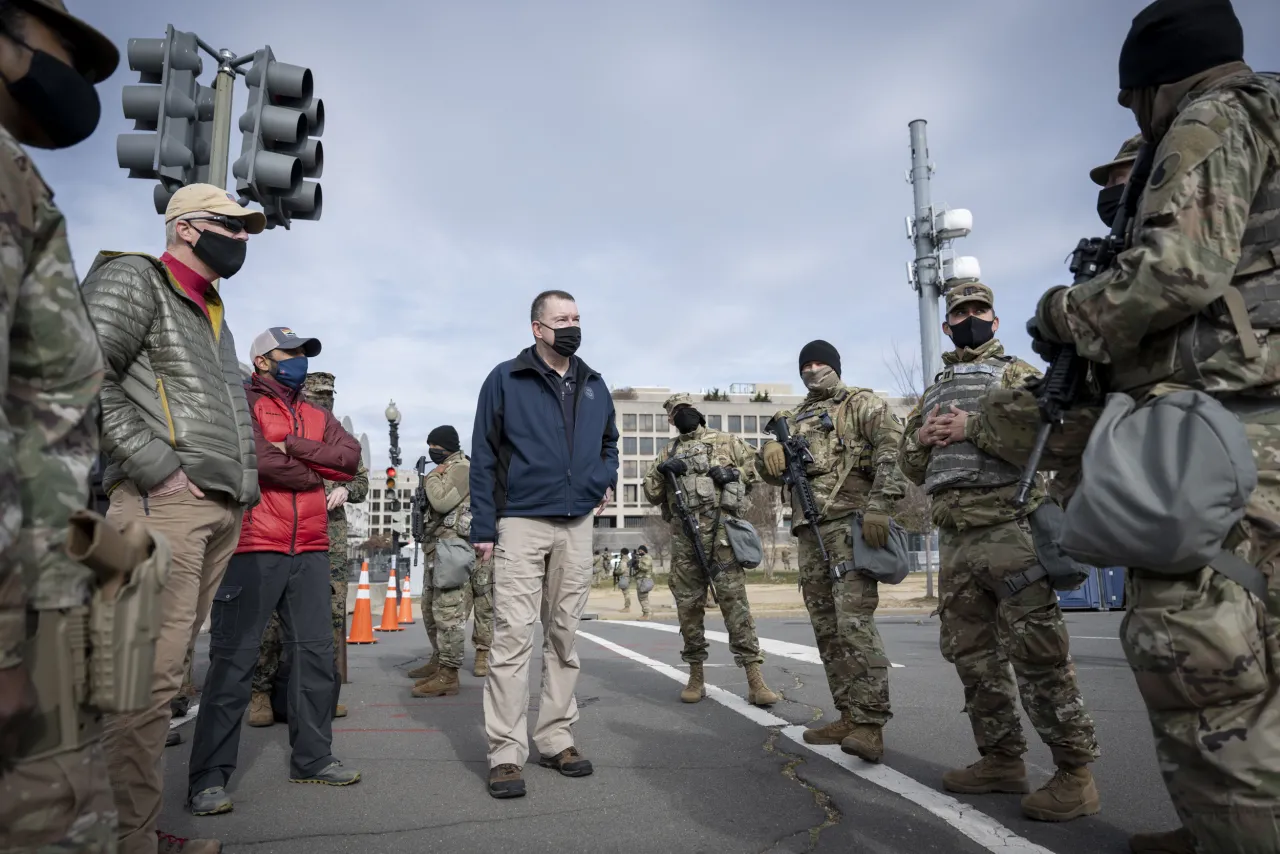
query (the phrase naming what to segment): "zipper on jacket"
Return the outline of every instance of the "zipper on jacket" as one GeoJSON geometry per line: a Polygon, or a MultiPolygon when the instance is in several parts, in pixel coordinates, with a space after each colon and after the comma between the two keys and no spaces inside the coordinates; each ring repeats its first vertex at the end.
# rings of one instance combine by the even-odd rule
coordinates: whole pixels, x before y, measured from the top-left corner
{"type": "Polygon", "coordinates": [[[171,446],[176,447],[176,433],[175,426],[167,398],[162,379],[158,375],[156,378],[156,386],[161,405],[167,424],[171,446]]]}

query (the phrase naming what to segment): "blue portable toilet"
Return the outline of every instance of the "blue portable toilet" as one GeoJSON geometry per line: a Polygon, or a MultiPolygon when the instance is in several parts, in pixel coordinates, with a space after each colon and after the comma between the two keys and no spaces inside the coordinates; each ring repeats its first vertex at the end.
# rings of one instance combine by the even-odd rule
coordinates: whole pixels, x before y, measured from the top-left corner
{"type": "Polygon", "coordinates": [[[1092,568],[1084,584],[1075,590],[1063,591],[1057,591],[1060,608],[1064,610],[1101,610],[1105,609],[1100,572],[1097,568],[1092,568]]]}
{"type": "Polygon", "coordinates": [[[1121,610],[1126,607],[1125,588],[1126,571],[1124,567],[1108,567],[1101,569],[1103,601],[1106,609],[1117,609],[1121,610]]]}

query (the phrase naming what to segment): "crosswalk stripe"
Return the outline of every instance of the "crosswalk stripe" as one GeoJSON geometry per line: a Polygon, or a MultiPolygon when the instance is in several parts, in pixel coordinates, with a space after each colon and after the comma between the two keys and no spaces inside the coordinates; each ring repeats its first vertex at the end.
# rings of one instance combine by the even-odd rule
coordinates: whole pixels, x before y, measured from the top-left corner
{"type": "MultiPolygon", "coordinates": [[[[822,665],[820,656],[816,647],[767,638],[759,637],[758,642],[763,652],[813,664],[822,665]]],[[[611,620],[604,624],[616,624],[675,633],[679,633],[679,628],[668,624],[642,621],[611,620]]],[[[706,629],[704,633],[709,639],[724,643],[729,643],[728,633],[706,629]]],[[[892,668],[902,668],[906,665],[891,663],[892,668]]]]}

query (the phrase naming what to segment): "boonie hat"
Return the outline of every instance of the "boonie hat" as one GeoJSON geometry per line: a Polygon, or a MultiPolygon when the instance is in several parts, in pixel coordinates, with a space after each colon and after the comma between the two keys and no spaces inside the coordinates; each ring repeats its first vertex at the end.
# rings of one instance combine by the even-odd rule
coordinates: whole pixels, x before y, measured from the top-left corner
{"type": "Polygon", "coordinates": [[[1142,134],[1138,134],[1125,141],[1114,159],[1104,164],[1097,166],[1090,170],[1089,176],[1093,182],[1099,186],[1106,186],[1110,171],[1117,166],[1131,164],[1135,161],[1139,150],[1143,142],[1142,134]]]}

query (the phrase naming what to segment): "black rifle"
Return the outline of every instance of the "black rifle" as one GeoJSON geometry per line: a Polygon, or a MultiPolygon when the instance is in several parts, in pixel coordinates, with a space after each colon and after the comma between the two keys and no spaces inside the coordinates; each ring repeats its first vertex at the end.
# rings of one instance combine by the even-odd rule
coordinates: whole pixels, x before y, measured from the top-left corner
{"type": "Polygon", "coordinates": [[[806,438],[791,435],[785,418],[775,417],[766,424],[765,430],[773,434],[785,451],[786,467],[782,478],[784,483],[798,496],[802,512],[815,537],[822,561],[833,572],[831,559],[823,541],[819,527],[820,513],[811,485],[805,473],[807,466],[814,461],[806,438]]]}
{"type": "MultiPolygon", "coordinates": [[[[1014,506],[1021,507],[1027,503],[1051,431],[1064,423],[1065,415],[1080,397],[1087,368],[1086,361],[1079,356],[1073,343],[1058,345],[1043,379],[1036,389],[1037,402],[1041,417],[1041,424],[1013,500],[1014,506]]],[[[1081,239],[1071,256],[1069,267],[1075,285],[1087,281],[1109,268],[1117,255],[1125,249],[1126,233],[1151,170],[1155,146],[1145,142],[1137,156],[1134,167],[1122,193],[1120,205],[1109,234],[1105,237],[1081,239]]]]}
{"type": "Polygon", "coordinates": [[[427,461],[427,456],[420,456],[416,462],[414,469],[418,476],[418,482],[414,492],[411,504],[411,530],[414,541],[419,548],[415,548],[414,557],[415,567],[417,563],[418,550],[425,539],[425,519],[427,511],[427,500],[424,480],[427,461]]]}
{"type": "Polygon", "coordinates": [[[685,534],[691,541],[698,564],[708,578],[713,580],[720,574],[720,566],[709,560],[702,539],[697,517],[690,511],[686,497],[676,476],[671,471],[664,471],[668,487],[673,497],[676,514],[682,524],[685,534]]]}

